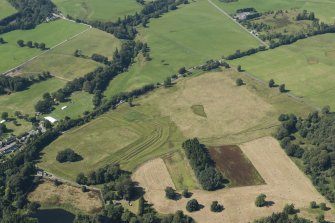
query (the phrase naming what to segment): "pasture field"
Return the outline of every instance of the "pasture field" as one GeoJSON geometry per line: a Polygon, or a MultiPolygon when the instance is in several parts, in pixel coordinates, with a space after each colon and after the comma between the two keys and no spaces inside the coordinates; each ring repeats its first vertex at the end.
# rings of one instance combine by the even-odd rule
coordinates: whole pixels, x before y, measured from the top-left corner
{"type": "Polygon", "coordinates": [[[307,103],[317,107],[321,107],[328,105],[334,108],[335,103],[332,99],[335,95],[335,90],[333,87],[335,83],[334,75],[335,67],[335,34],[325,34],[308,38],[297,42],[288,46],[284,46],[254,55],[231,61],[231,64],[240,65],[247,72],[266,82],[273,78],[277,84],[285,83],[287,89],[307,103]]]}
{"type": "MultiPolygon", "coordinates": [[[[165,167],[157,165],[165,165],[157,162],[155,166],[150,162],[142,166],[134,173],[134,177],[146,191],[145,198],[148,202],[152,203],[157,211],[164,214],[173,213],[178,210],[182,210],[193,218],[198,222],[214,222],[212,223],[221,222],[243,222],[252,221],[259,218],[271,215],[272,213],[281,211],[286,204],[294,203],[296,208],[302,209],[299,215],[309,217],[314,220],[317,215],[305,211],[311,201],[322,202],[326,202],[327,206],[331,207],[329,203],[317,192],[310,181],[298,168],[290,159],[281,148],[278,142],[274,138],[266,137],[239,145],[241,149],[255,167],[265,181],[267,185],[252,186],[233,188],[228,188],[212,192],[197,190],[192,190],[192,198],[187,199],[183,198],[176,201],[168,200],[165,196],[164,190],[166,186],[170,186],[170,180],[168,183],[165,171],[161,174],[149,174],[155,173],[157,169],[164,169],[165,167]],[[199,211],[190,213],[185,210],[186,204],[188,200],[194,198],[205,207],[199,211]],[[260,208],[256,207],[254,203],[256,198],[261,193],[267,194],[267,200],[274,202],[271,206],[260,208]],[[214,213],[210,211],[210,205],[214,201],[219,201],[225,208],[222,213],[214,213]],[[156,187],[151,185],[160,185],[156,187]]],[[[334,220],[334,210],[330,210],[325,213],[328,220],[334,220]]]]}
{"type": "Polygon", "coordinates": [[[0,0],[0,19],[2,19],[15,13],[16,11],[16,9],[6,0],[0,0]]]}
{"type": "Polygon", "coordinates": [[[16,44],[18,40],[31,41],[40,43],[42,42],[46,44],[46,47],[52,47],[73,36],[79,33],[88,28],[88,27],[84,25],[71,22],[64,20],[58,20],[48,23],[44,23],[31,30],[18,30],[7,33],[2,35],[2,36],[7,43],[0,45],[0,56],[2,59],[0,63],[0,73],[6,71],[19,65],[29,59],[43,52],[39,49],[32,48],[26,47],[20,47],[16,44]]]}
{"type": "Polygon", "coordinates": [[[49,146],[43,150],[44,154],[41,162],[39,166],[57,176],[71,180],[75,180],[78,173],[82,172],[86,173],[90,171],[114,162],[120,163],[122,168],[126,170],[132,170],[144,162],[148,160],[179,149],[184,138],[174,124],[166,117],[162,117],[151,105],[143,105],[131,108],[126,104],[116,110],[100,117],[93,121],[85,125],[70,131],[60,137],[49,146]],[[72,163],[61,164],[56,161],[56,156],[59,151],[66,148],[71,148],[81,155],[84,159],[78,162],[72,163]]]}
{"type": "Polygon", "coordinates": [[[0,95],[0,111],[6,111],[10,113],[10,115],[14,115],[14,111],[19,111],[25,114],[33,114],[35,111],[34,106],[38,101],[42,99],[42,95],[47,92],[53,92],[57,90],[62,87],[65,83],[65,81],[56,78],[52,78],[45,81],[40,82],[33,85],[28,89],[24,91],[18,92],[13,93],[9,95],[0,95]]]}
{"type": "Polygon", "coordinates": [[[82,192],[81,188],[74,187],[67,184],[62,184],[58,186],[55,186],[54,183],[48,180],[44,180],[43,182],[39,184],[35,190],[28,195],[28,200],[32,202],[36,202],[40,203],[44,207],[59,207],[72,210],[79,211],[92,214],[99,212],[102,208],[102,202],[99,193],[94,191],[82,192]]]}
{"type": "Polygon", "coordinates": [[[270,0],[272,1],[264,0],[239,0],[235,2],[229,3],[224,3],[219,0],[212,0],[215,4],[225,10],[230,14],[234,14],[238,8],[239,9],[249,7],[254,7],[258,12],[263,12],[275,10],[283,10],[295,8],[295,9],[304,10],[315,12],[316,16],[323,21],[331,23],[335,22],[335,16],[333,12],[333,8],[335,7],[335,0],[321,0],[317,1],[311,0],[270,0]]]}
{"type": "Polygon", "coordinates": [[[286,96],[268,88],[261,84],[249,78],[242,73],[237,73],[232,69],[221,72],[216,72],[208,73],[195,77],[179,79],[175,86],[167,89],[161,89],[146,97],[145,101],[158,107],[162,114],[171,118],[187,138],[199,137],[204,143],[212,145],[235,144],[248,141],[271,133],[272,129],[276,128],[278,124],[277,117],[282,113],[292,112],[304,115],[311,109],[303,105],[292,100],[286,96]],[[192,110],[192,105],[202,105],[207,117],[197,115],[192,110]],[[235,80],[238,78],[242,78],[247,85],[236,87],[235,80]]]}
{"type": "Polygon", "coordinates": [[[186,188],[189,189],[199,189],[200,187],[194,174],[194,173],[185,157],[184,153],[180,150],[170,154],[168,154],[162,157],[167,168],[169,172],[176,189],[181,190],[186,188]]]}
{"type": "Polygon", "coordinates": [[[216,164],[216,167],[222,172],[224,176],[230,180],[229,187],[247,186],[260,185],[265,183],[264,181],[250,161],[243,153],[239,147],[231,145],[232,146],[210,147],[209,152],[211,157],[216,164]]]}
{"type": "Polygon", "coordinates": [[[72,39],[30,62],[23,67],[20,72],[25,73],[34,73],[47,70],[57,77],[69,80],[82,76],[92,71],[99,66],[103,66],[101,64],[89,59],[80,58],[74,57],[74,52],[77,50],[81,50],[82,54],[89,57],[95,53],[106,56],[111,60],[115,50],[120,47],[121,43],[120,41],[112,35],[93,28],[72,39]]]}
{"type": "Polygon", "coordinates": [[[88,20],[116,21],[119,17],[123,18],[125,16],[134,14],[142,9],[142,6],[134,0],[52,0],[62,12],[65,16],[69,15],[75,18],[78,18],[88,20]]]}
{"type": "Polygon", "coordinates": [[[105,94],[109,96],[119,92],[140,87],[145,84],[152,83],[161,82],[167,77],[177,72],[180,67],[191,67],[203,64],[208,60],[213,59],[218,59],[225,55],[232,54],[236,49],[245,50],[259,46],[259,42],[217,9],[212,6],[207,0],[197,0],[189,4],[180,6],[178,10],[172,11],[164,15],[160,18],[151,20],[148,28],[139,28],[139,34],[138,39],[147,43],[150,48],[150,53],[151,61],[147,61],[141,57],[137,58],[136,63],[125,73],[115,78],[111,83],[105,94]]]}

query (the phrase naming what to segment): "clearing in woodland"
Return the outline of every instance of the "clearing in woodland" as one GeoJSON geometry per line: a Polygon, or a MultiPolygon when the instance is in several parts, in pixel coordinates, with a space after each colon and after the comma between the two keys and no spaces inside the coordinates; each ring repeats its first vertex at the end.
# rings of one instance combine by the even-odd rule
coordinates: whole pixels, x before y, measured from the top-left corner
{"type": "Polygon", "coordinates": [[[88,213],[95,213],[99,212],[102,208],[102,203],[99,192],[93,191],[86,192],[82,192],[81,188],[76,187],[66,184],[62,184],[58,186],[55,186],[54,183],[48,180],[44,180],[43,182],[39,184],[35,190],[28,195],[29,201],[34,202],[39,202],[42,206],[47,208],[52,207],[62,207],[66,209],[88,213]]]}
{"type": "Polygon", "coordinates": [[[287,89],[307,103],[318,107],[322,107],[328,105],[334,108],[335,103],[332,99],[335,95],[335,80],[333,75],[335,71],[335,34],[326,34],[317,36],[302,40],[290,45],[281,47],[254,55],[231,61],[232,64],[241,65],[243,69],[266,82],[273,78],[277,84],[285,84],[287,89]]]}
{"type": "MultiPolygon", "coordinates": [[[[192,190],[193,196],[188,199],[183,198],[177,201],[166,199],[164,190],[166,186],[172,186],[165,170],[163,174],[154,170],[158,170],[167,169],[158,165],[165,165],[161,162],[156,162],[154,166],[149,162],[140,167],[134,174],[134,179],[146,190],[145,199],[149,202],[153,204],[155,209],[161,213],[173,213],[178,210],[182,210],[193,218],[198,222],[207,223],[215,223],[246,222],[270,215],[274,212],[280,212],[286,204],[294,203],[295,207],[301,209],[300,215],[314,219],[316,216],[306,212],[305,209],[311,201],[322,202],[326,202],[330,208],[330,205],[316,190],[310,181],[289,158],[281,148],[278,142],[273,137],[266,137],[239,145],[241,149],[258,171],[266,183],[266,185],[231,188],[210,192],[199,190],[192,190]],[[199,211],[190,213],[185,210],[187,200],[195,198],[199,203],[206,206],[199,211]],[[261,193],[267,194],[267,200],[273,202],[271,206],[260,208],[255,206],[254,202],[256,198],[261,193]],[[212,201],[218,201],[225,206],[224,212],[219,214],[211,212],[210,207],[212,201]],[[158,187],[154,186],[155,182],[159,182],[158,187]]],[[[334,220],[334,211],[330,210],[325,213],[327,220],[334,220]]]]}
{"type": "Polygon", "coordinates": [[[198,0],[196,1],[190,1],[190,4],[179,6],[179,9],[165,14],[160,18],[151,20],[147,28],[139,28],[138,39],[147,43],[150,48],[150,53],[151,60],[147,62],[144,58],[139,57],[134,65],[125,73],[115,78],[111,83],[109,89],[104,93],[109,96],[119,92],[140,87],[145,84],[161,82],[167,77],[177,72],[180,67],[191,67],[203,64],[208,60],[213,59],[218,59],[225,55],[233,53],[238,49],[245,50],[259,46],[261,44],[244,30],[215,8],[206,0],[198,0]]]}

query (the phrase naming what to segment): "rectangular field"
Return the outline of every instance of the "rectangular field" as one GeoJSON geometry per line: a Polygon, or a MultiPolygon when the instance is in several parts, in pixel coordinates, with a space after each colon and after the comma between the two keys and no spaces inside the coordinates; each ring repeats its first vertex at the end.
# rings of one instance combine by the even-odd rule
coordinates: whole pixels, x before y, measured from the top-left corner
{"type": "Polygon", "coordinates": [[[134,0],[52,0],[58,7],[64,15],[70,15],[73,17],[88,20],[95,20],[114,21],[118,19],[119,17],[123,18],[125,16],[134,14],[142,9],[142,6],[134,0]]]}
{"type": "Polygon", "coordinates": [[[104,66],[101,64],[88,59],[80,58],[74,56],[74,52],[77,50],[81,51],[83,55],[90,57],[95,53],[106,56],[111,59],[116,48],[119,48],[121,44],[120,40],[119,40],[112,35],[94,28],[93,28],[72,39],[30,62],[23,67],[20,72],[25,73],[33,73],[47,70],[57,77],[69,80],[82,76],[92,71],[99,66],[104,66]]]}
{"type": "Polygon", "coordinates": [[[335,95],[335,91],[334,87],[335,83],[334,75],[335,69],[335,34],[326,34],[302,40],[288,46],[284,46],[254,55],[231,61],[232,64],[239,65],[247,72],[266,82],[273,78],[277,84],[285,84],[287,89],[292,93],[313,106],[322,107],[329,104],[334,109],[335,103],[332,99],[335,95]]]}
{"type": "Polygon", "coordinates": [[[244,186],[260,185],[265,183],[264,181],[250,161],[243,153],[238,146],[230,145],[232,146],[210,147],[209,152],[217,167],[224,175],[230,182],[229,186],[233,187],[244,186]]]}
{"type": "Polygon", "coordinates": [[[178,69],[185,66],[188,67],[204,64],[208,59],[220,59],[223,55],[232,54],[236,49],[245,50],[261,45],[258,41],[214,7],[206,0],[198,0],[196,1],[190,1],[190,4],[179,6],[179,9],[165,14],[160,18],[151,20],[148,28],[141,28],[138,38],[144,42],[147,42],[150,49],[150,53],[151,61],[146,61],[142,58],[137,58],[137,63],[132,66],[129,71],[119,76],[112,81],[106,95],[110,96],[118,92],[136,88],[148,83],[154,83],[161,82],[168,76],[177,73],[178,69]]]}
{"type": "Polygon", "coordinates": [[[45,43],[48,48],[52,47],[83,31],[84,30],[89,28],[84,25],[71,22],[64,20],[59,20],[48,23],[44,23],[31,30],[18,30],[7,33],[2,35],[2,36],[7,43],[0,45],[0,73],[2,73],[21,64],[27,60],[43,52],[39,49],[26,47],[20,47],[16,44],[18,40],[24,40],[25,42],[29,41],[41,43],[45,43]]]}

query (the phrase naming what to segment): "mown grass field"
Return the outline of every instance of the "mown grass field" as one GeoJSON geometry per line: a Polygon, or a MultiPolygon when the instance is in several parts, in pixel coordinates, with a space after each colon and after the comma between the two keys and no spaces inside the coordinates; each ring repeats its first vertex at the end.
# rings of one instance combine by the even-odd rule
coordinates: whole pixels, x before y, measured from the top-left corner
{"type": "Polygon", "coordinates": [[[0,19],[2,19],[6,17],[15,13],[16,11],[16,9],[6,0],[0,0],[0,19]]]}
{"type": "Polygon", "coordinates": [[[41,162],[39,166],[44,169],[51,172],[57,176],[72,180],[75,180],[78,173],[90,171],[114,162],[120,163],[122,167],[127,170],[132,170],[144,162],[159,156],[176,150],[180,148],[181,143],[184,139],[179,131],[176,127],[168,118],[160,116],[155,109],[155,108],[149,105],[142,105],[137,107],[129,108],[127,104],[118,109],[103,116],[79,128],[69,131],[43,150],[44,154],[41,162]],[[70,147],[83,157],[82,161],[71,163],[61,164],[56,161],[57,152],[70,147]]]}
{"type": "Polygon", "coordinates": [[[250,48],[260,46],[259,42],[243,30],[210,4],[207,0],[197,0],[189,4],[180,6],[180,9],[167,13],[160,18],[151,20],[148,28],[143,28],[140,30],[139,39],[148,43],[150,50],[151,61],[146,61],[142,58],[138,58],[136,63],[130,68],[129,72],[122,74],[113,80],[109,88],[105,94],[109,96],[118,92],[136,88],[148,83],[154,83],[163,81],[166,77],[176,73],[178,69],[184,66],[189,67],[199,65],[210,59],[219,59],[224,55],[230,54],[234,52],[238,49],[245,50],[250,48]]]}
{"type": "Polygon", "coordinates": [[[76,50],[81,50],[82,54],[89,57],[95,53],[109,57],[111,60],[114,50],[120,47],[121,43],[120,41],[112,35],[93,28],[75,38],[39,57],[24,66],[21,72],[26,73],[33,73],[47,70],[58,77],[63,78],[66,80],[70,80],[84,75],[92,71],[97,67],[103,65],[89,59],[79,58],[72,56],[76,50]]]}
{"type": "Polygon", "coordinates": [[[235,13],[237,9],[245,8],[250,7],[256,8],[255,9],[260,12],[264,12],[274,10],[287,9],[296,8],[302,10],[306,10],[315,12],[317,17],[323,21],[333,23],[335,20],[334,10],[335,4],[335,0],[321,0],[317,1],[311,0],[270,0],[272,1],[264,0],[239,0],[235,2],[229,3],[224,3],[219,0],[211,0],[216,4],[231,14],[235,13]]]}
{"type": "Polygon", "coordinates": [[[288,46],[283,46],[279,48],[265,52],[259,53],[255,55],[231,61],[235,65],[240,64],[248,72],[260,79],[267,81],[273,78],[278,84],[285,83],[287,88],[292,93],[308,103],[318,107],[329,105],[334,109],[335,103],[332,99],[335,95],[335,91],[334,87],[335,81],[334,77],[335,67],[335,34],[327,34],[325,35],[317,36],[302,40],[288,46]]]}
{"type": "Polygon", "coordinates": [[[79,18],[87,20],[97,20],[112,21],[116,20],[120,17],[122,18],[127,15],[131,15],[134,14],[142,9],[142,6],[134,0],[52,0],[58,7],[64,15],[71,15],[72,17],[79,18]]]}
{"type": "Polygon", "coordinates": [[[42,42],[46,43],[46,47],[52,47],[57,44],[79,33],[88,28],[88,27],[84,25],[78,24],[64,20],[59,20],[52,22],[48,23],[44,23],[31,30],[19,30],[10,32],[3,35],[2,36],[7,43],[0,45],[0,73],[8,70],[14,67],[19,65],[29,59],[43,52],[38,49],[31,48],[25,47],[21,48],[17,45],[17,41],[20,40],[37,42],[41,43],[42,42]]]}

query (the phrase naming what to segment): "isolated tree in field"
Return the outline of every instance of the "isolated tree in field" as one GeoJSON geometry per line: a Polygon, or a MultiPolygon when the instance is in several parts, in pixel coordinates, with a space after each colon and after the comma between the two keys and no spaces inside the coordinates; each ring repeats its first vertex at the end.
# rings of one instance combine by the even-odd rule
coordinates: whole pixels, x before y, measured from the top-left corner
{"type": "Polygon", "coordinates": [[[218,201],[213,201],[210,208],[212,212],[221,212],[223,209],[223,205],[219,204],[218,201]]]}
{"type": "Polygon", "coordinates": [[[22,40],[18,40],[17,42],[18,46],[23,47],[25,46],[24,41],[22,40]]]}
{"type": "Polygon", "coordinates": [[[40,49],[42,50],[46,50],[46,44],[44,43],[40,43],[39,46],[40,49]]]}
{"type": "Polygon", "coordinates": [[[242,79],[241,78],[237,78],[239,79],[236,79],[236,85],[238,86],[242,86],[244,84],[242,79]]]}
{"type": "Polygon", "coordinates": [[[7,120],[9,116],[8,112],[2,112],[1,117],[3,120],[7,120]]]}
{"type": "Polygon", "coordinates": [[[201,207],[197,200],[196,199],[192,199],[188,201],[186,206],[186,210],[189,212],[194,212],[200,210],[200,206],[201,207]]]}
{"type": "Polygon", "coordinates": [[[288,214],[286,215],[291,215],[296,213],[296,212],[294,204],[286,204],[283,210],[283,213],[288,214]]]}
{"type": "Polygon", "coordinates": [[[269,80],[268,86],[271,88],[275,86],[275,82],[272,78],[271,80],[269,80]]]}
{"type": "Polygon", "coordinates": [[[255,204],[257,207],[262,207],[266,205],[266,199],[265,201],[266,197],[266,196],[265,194],[262,194],[258,195],[256,199],[255,204]]]}
{"type": "Polygon", "coordinates": [[[191,197],[191,193],[187,190],[189,189],[184,189],[182,193],[182,196],[186,198],[187,198],[191,197]]]}
{"type": "Polygon", "coordinates": [[[326,205],[326,203],[320,203],[319,206],[321,210],[326,211],[328,209],[326,205]]]}
{"type": "Polygon", "coordinates": [[[316,202],[315,201],[311,201],[313,202],[310,202],[310,207],[311,209],[315,209],[319,207],[318,206],[316,202]]]}
{"type": "Polygon", "coordinates": [[[165,81],[164,82],[164,87],[166,88],[171,86],[172,84],[172,82],[171,77],[167,77],[165,81]]]}
{"type": "Polygon", "coordinates": [[[58,153],[56,159],[57,161],[61,163],[68,162],[74,162],[82,160],[82,158],[79,154],[75,153],[72,149],[68,148],[59,152],[58,153]]]}
{"type": "Polygon", "coordinates": [[[4,44],[5,42],[3,38],[1,36],[0,38],[0,44],[4,44]]]}
{"type": "Polygon", "coordinates": [[[186,69],[187,68],[183,67],[179,69],[178,72],[180,74],[185,74],[186,73],[186,69]]]}
{"type": "Polygon", "coordinates": [[[285,86],[285,84],[281,84],[279,87],[279,91],[282,93],[284,93],[286,91],[285,86]]]}
{"type": "Polygon", "coordinates": [[[29,48],[33,48],[33,42],[32,41],[28,41],[27,44],[27,45],[29,48]]]}
{"type": "Polygon", "coordinates": [[[166,187],[165,192],[165,194],[166,198],[174,200],[175,198],[176,200],[176,195],[177,197],[175,190],[171,187],[166,187]]]}
{"type": "Polygon", "coordinates": [[[242,71],[242,69],[241,65],[238,65],[237,67],[237,71],[240,72],[242,71]]]}

